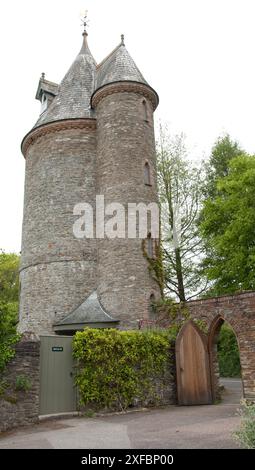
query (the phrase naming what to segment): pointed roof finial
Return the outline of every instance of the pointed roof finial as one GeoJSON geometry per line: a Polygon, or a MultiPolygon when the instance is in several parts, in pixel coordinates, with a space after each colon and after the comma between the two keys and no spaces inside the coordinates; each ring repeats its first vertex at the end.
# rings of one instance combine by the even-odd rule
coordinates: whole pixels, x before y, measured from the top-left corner
{"type": "Polygon", "coordinates": [[[88,24],[89,20],[87,18],[88,10],[85,10],[84,13],[81,14],[82,20],[82,25],[84,29],[83,34],[83,36],[87,36],[88,34],[86,29],[88,26],[88,24]]]}
{"type": "Polygon", "coordinates": [[[121,34],[121,45],[125,45],[124,42],[124,34],[121,34]]]}

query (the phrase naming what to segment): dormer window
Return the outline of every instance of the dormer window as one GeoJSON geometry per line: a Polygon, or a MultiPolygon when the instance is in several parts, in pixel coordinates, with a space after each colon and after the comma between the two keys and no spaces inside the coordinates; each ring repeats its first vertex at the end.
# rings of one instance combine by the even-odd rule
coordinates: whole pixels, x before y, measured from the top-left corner
{"type": "Polygon", "coordinates": [[[47,108],[47,106],[48,102],[46,93],[44,93],[42,94],[41,107],[41,115],[47,108]]]}
{"type": "Polygon", "coordinates": [[[59,86],[53,82],[51,82],[45,79],[45,74],[43,73],[39,81],[39,82],[36,94],[36,99],[40,101],[41,103],[41,109],[40,114],[41,114],[47,110],[55,96],[57,95],[59,90],[59,86]]]}

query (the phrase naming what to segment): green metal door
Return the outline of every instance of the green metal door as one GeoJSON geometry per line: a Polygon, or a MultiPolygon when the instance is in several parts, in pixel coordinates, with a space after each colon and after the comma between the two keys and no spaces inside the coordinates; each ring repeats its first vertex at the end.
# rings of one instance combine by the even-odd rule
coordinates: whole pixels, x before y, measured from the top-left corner
{"type": "Polygon", "coordinates": [[[40,369],[40,415],[43,415],[75,411],[77,403],[76,389],[75,389],[73,381],[73,369],[72,346],[72,337],[62,336],[41,336],[40,369]]]}

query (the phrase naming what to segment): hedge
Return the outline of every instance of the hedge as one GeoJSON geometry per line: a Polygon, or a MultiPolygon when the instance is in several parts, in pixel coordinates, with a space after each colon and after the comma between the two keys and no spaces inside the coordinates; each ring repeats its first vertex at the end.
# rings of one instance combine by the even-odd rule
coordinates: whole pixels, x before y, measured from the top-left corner
{"type": "Polygon", "coordinates": [[[169,331],[126,331],[114,329],[96,329],[86,328],[81,332],[77,332],[73,341],[73,354],[76,361],[76,375],[75,380],[78,387],[81,406],[91,404],[96,408],[120,409],[122,410],[134,404],[135,400],[144,400],[149,396],[153,396],[156,400],[157,392],[157,379],[161,380],[164,375],[169,369],[170,359],[169,344],[169,331]]]}

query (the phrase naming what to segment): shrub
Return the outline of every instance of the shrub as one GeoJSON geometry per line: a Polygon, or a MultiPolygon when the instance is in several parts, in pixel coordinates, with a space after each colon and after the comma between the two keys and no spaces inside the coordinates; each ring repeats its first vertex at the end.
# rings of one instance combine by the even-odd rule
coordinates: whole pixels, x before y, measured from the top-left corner
{"type": "Polygon", "coordinates": [[[16,333],[16,325],[18,321],[18,309],[19,287],[19,256],[13,253],[5,253],[0,248],[0,373],[4,370],[6,364],[15,354],[14,345],[20,338],[16,333]]]}
{"type": "Polygon", "coordinates": [[[31,383],[29,379],[25,376],[23,375],[21,375],[16,377],[15,390],[18,391],[23,391],[25,392],[31,389],[31,383]]]}
{"type": "Polygon", "coordinates": [[[234,434],[234,436],[241,446],[248,449],[255,449],[255,403],[249,404],[244,399],[241,403],[243,407],[239,411],[242,419],[241,424],[238,430],[234,434]]]}
{"type": "Polygon", "coordinates": [[[79,390],[81,405],[93,404],[96,408],[105,407],[115,409],[125,409],[133,404],[136,398],[142,400],[149,396],[157,397],[156,377],[162,378],[169,365],[169,333],[161,331],[122,331],[114,329],[97,329],[85,328],[84,332],[77,332],[73,341],[73,353],[77,363],[76,383],[79,390]]]}
{"type": "Polygon", "coordinates": [[[14,346],[21,336],[16,333],[17,315],[18,305],[16,302],[8,303],[0,301],[0,371],[3,371],[8,361],[9,361],[14,357],[15,353],[14,346]]]}

